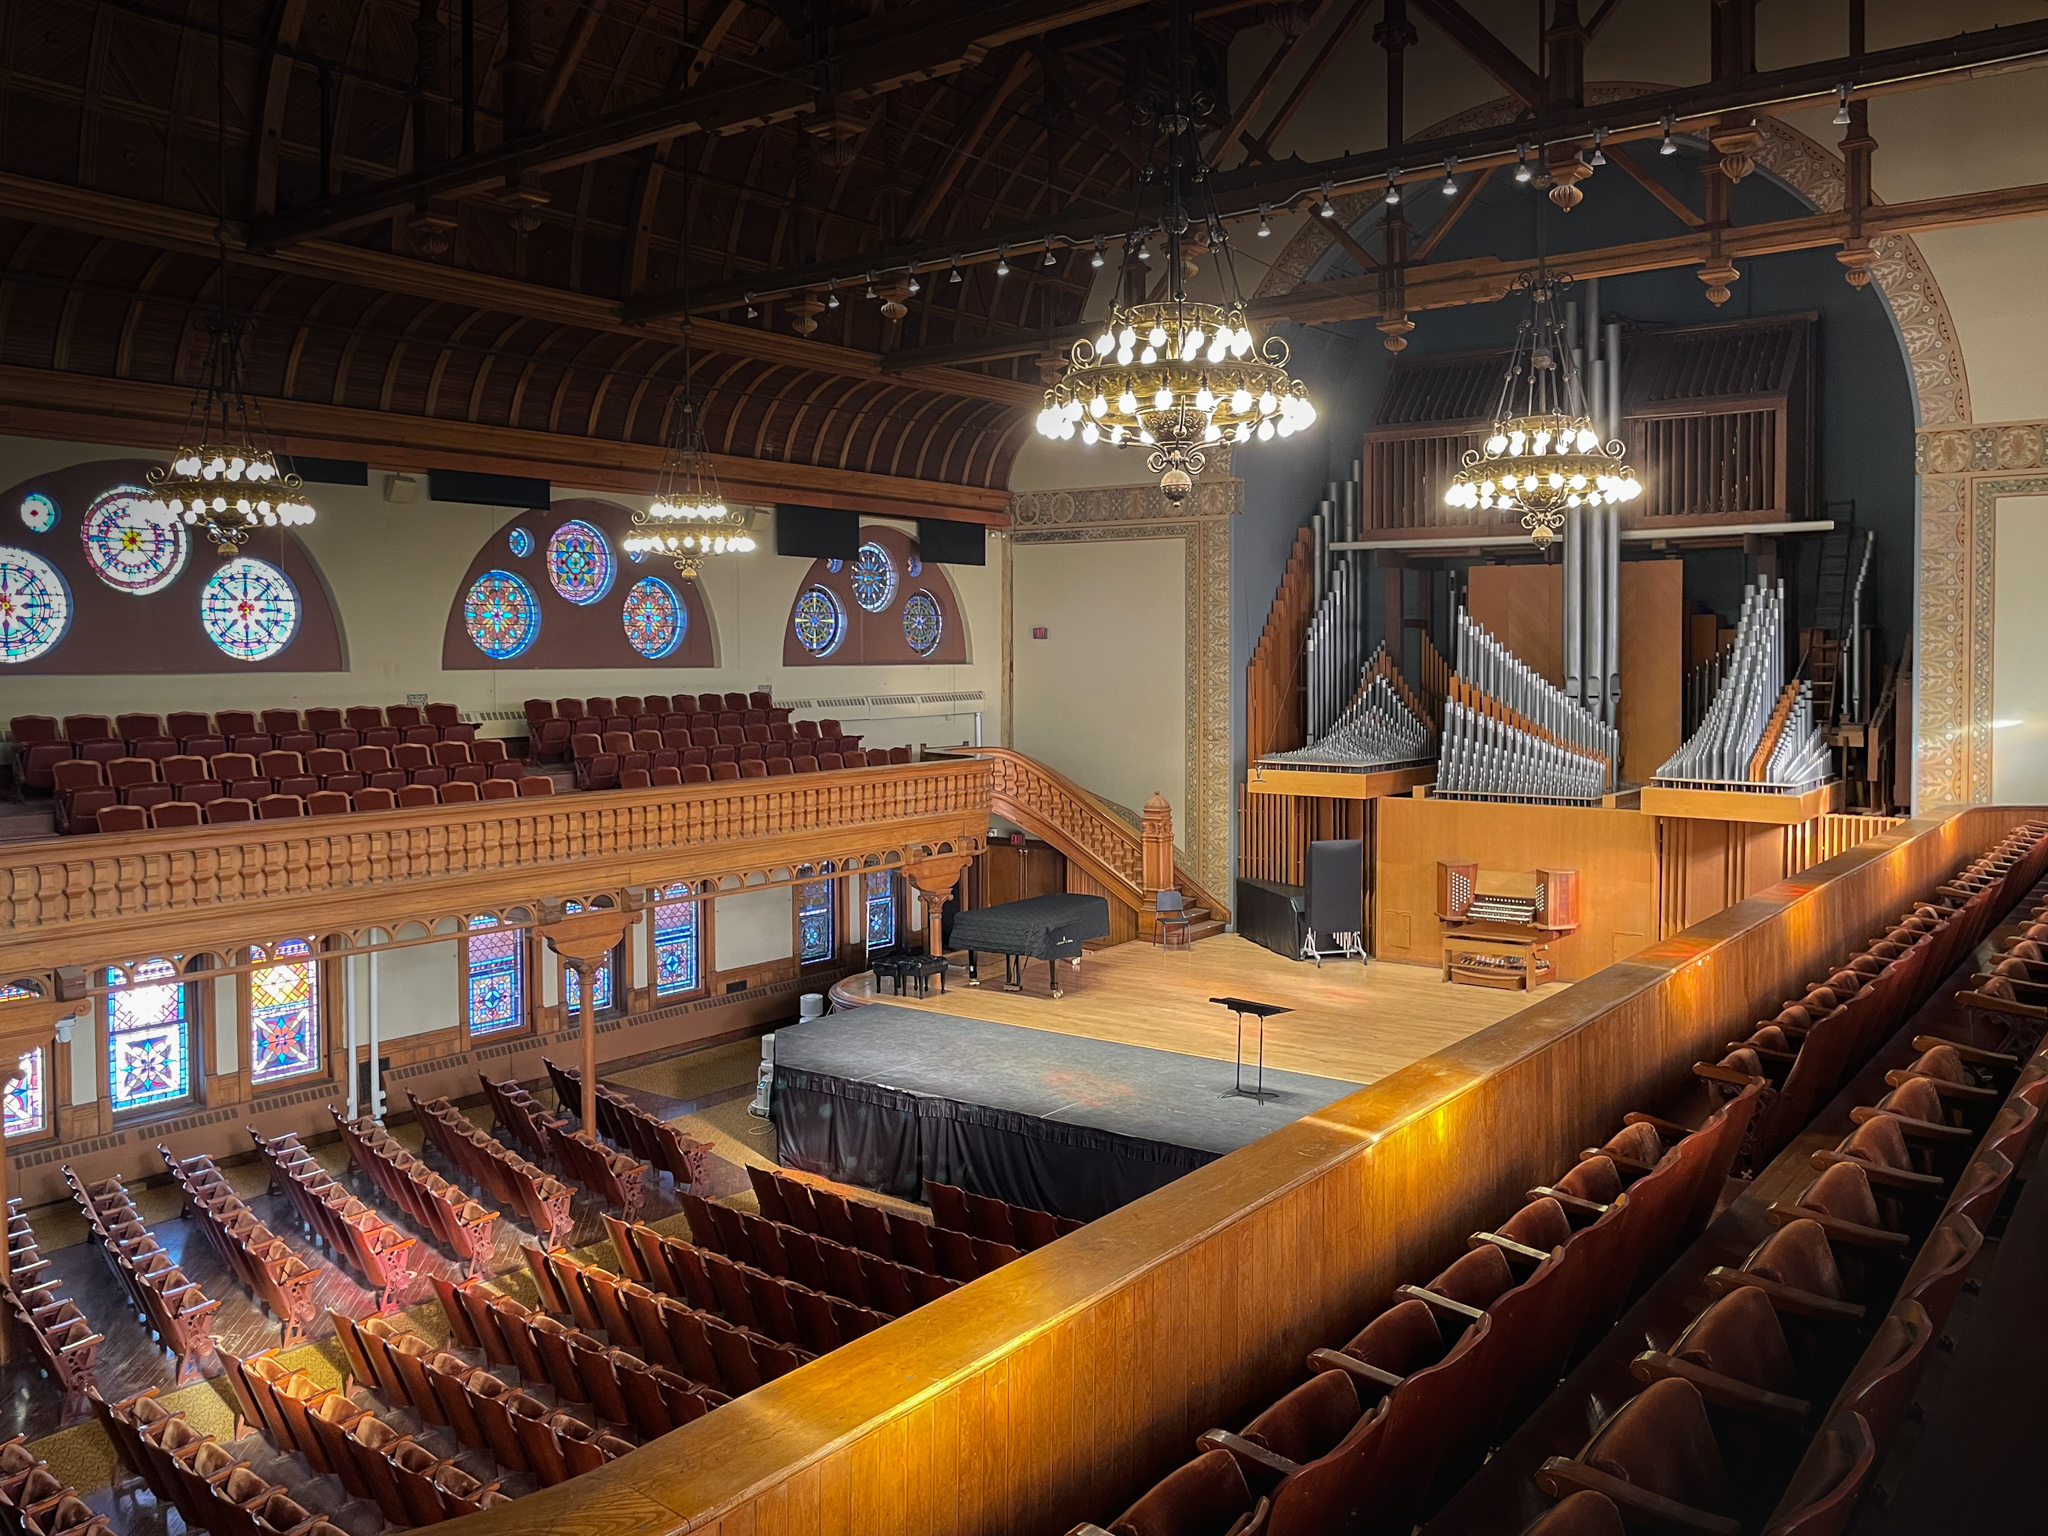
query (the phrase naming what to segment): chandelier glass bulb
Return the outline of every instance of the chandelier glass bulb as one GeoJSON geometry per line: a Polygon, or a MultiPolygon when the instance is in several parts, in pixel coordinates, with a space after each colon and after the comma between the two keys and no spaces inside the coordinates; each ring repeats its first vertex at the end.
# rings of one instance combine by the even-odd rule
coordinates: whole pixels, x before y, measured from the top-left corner
{"type": "Polygon", "coordinates": [[[1545,274],[1525,279],[1533,300],[1506,367],[1490,433],[1479,446],[1467,451],[1445,494],[1446,506],[1516,516],[1540,549],[1555,541],[1571,509],[1631,503],[1644,490],[1619,440],[1604,441],[1590,413],[1568,338],[1557,320],[1553,299],[1557,283],[1545,274]]]}
{"type": "Polygon", "coordinates": [[[224,558],[237,552],[258,529],[303,526],[315,520],[315,508],[305,499],[300,477],[280,471],[255,403],[244,391],[239,362],[240,324],[216,321],[212,327],[213,342],[207,378],[193,402],[181,442],[168,465],[152,468],[146,476],[153,495],[139,504],[144,515],[161,524],[181,524],[204,532],[224,558]]]}
{"type": "Polygon", "coordinates": [[[634,531],[622,540],[622,547],[632,556],[665,555],[672,559],[681,575],[694,579],[707,555],[753,552],[749,514],[732,510],[722,500],[714,461],[706,445],[694,400],[685,396],[678,405],[675,428],[654,501],[645,513],[633,514],[634,531]]]}

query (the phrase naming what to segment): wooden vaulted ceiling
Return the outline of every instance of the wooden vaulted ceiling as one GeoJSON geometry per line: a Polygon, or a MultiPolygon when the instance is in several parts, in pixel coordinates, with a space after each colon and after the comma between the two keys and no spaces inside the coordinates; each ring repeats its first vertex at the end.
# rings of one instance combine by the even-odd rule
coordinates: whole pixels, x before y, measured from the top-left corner
{"type": "MultiPolygon", "coordinates": [[[[627,324],[621,310],[636,294],[711,284],[914,239],[943,241],[1092,200],[1128,204],[1137,164],[1124,104],[1167,15],[1158,0],[914,0],[473,0],[472,115],[464,110],[463,0],[8,0],[0,26],[0,367],[186,392],[203,365],[207,323],[222,302],[213,232],[223,213],[233,251],[226,303],[254,321],[244,348],[252,385],[314,440],[317,409],[558,437],[566,465],[594,444],[658,446],[685,363],[680,318],[627,324]],[[319,219],[354,194],[521,145],[553,146],[580,132],[585,149],[477,189],[413,199],[365,218],[319,219]],[[740,103],[710,130],[653,139],[608,129],[692,96],[740,103]],[[841,50],[862,41],[912,75],[834,100],[841,50]],[[218,81],[225,80],[225,164],[218,150],[218,81]]],[[[1085,252],[1042,266],[1035,255],[999,280],[988,263],[930,273],[898,322],[856,280],[804,336],[786,298],[755,319],[698,317],[689,337],[711,447],[731,457],[1000,491],[1040,382],[1028,356],[980,369],[883,367],[887,353],[1073,324],[1091,285],[1085,252]]],[[[1232,33],[1271,7],[1205,3],[1197,19],[1199,53],[1220,62],[1232,33]]]]}

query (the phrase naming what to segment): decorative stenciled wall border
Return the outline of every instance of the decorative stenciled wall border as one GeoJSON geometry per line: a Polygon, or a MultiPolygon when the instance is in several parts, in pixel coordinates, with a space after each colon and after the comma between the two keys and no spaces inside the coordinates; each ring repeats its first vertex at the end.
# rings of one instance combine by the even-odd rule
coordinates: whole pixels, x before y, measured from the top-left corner
{"type": "MultiPolygon", "coordinates": [[[[1893,235],[1872,241],[1879,258],[1870,272],[1894,322],[1910,371],[1919,426],[1920,512],[1914,681],[1916,761],[1915,806],[1986,802],[1990,799],[1991,503],[2012,489],[1972,492],[1967,477],[2032,467],[2043,458],[2041,425],[1974,426],[1966,370],[1955,327],[1931,268],[1911,238],[1893,235]]],[[[1765,116],[1756,165],[1821,211],[1839,211],[1845,198],[1845,165],[1838,154],[1804,133],[1765,116]]],[[[1321,221],[1312,219],[1295,235],[1260,287],[1261,296],[1286,292],[1304,280],[1335,243],[1321,221]]],[[[1514,121],[1520,104],[1500,98],[1438,123],[1423,132],[1427,138],[1514,121]]],[[[1587,86],[1587,99],[1596,105],[1669,88],[1638,82],[1603,82],[1587,86]]],[[[1349,229],[1374,209],[1376,193],[1337,198],[1338,217],[1349,229]]]]}
{"type": "Polygon", "coordinates": [[[1174,808],[1184,855],[1195,878],[1211,891],[1229,890],[1229,823],[1230,813],[1229,518],[1243,507],[1243,482],[1211,467],[1185,502],[1174,508],[1156,486],[1022,493],[1012,498],[1010,538],[1018,543],[1082,543],[1114,540],[1176,538],[1183,541],[1185,584],[1184,690],[1186,805],[1174,808]]]}

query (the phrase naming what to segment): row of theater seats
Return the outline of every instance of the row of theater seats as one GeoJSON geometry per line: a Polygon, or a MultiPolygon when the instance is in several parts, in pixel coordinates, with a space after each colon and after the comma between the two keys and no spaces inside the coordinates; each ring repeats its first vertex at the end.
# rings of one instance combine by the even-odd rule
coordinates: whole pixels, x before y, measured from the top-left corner
{"type": "Polygon", "coordinates": [[[1021,1251],[1032,1251],[1084,1225],[1077,1220],[967,1191],[958,1187],[927,1179],[923,1187],[937,1226],[966,1232],[987,1241],[1011,1245],[1021,1251]]]}
{"type": "Polygon", "coordinates": [[[309,1234],[325,1245],[336,1261],[355,1272],[361,1283],[376,1294],[379,1312],[396,1311],[399,1297],[409,1286],[419,1261],[418,1242],[352,1195],[319,1164],[291,1132],[267,1138],[252,1124],[247,1130],[257,1150],[270,1168],[270,1191],[287,1195],[309,1234]]]}
{"type": "MultiPolygon", "coordinates": [[[[1818,1051],[1821,1097],[1832,1094],[1980,936],[2016,880],[2032,880],[2043,864],[2042,828],[2023,828],[1976,865],[1990,881],[1960,909],[1920,908],[1895,930],[1900,951],[1869,973],[1844,966],[1711,1063],[1700,1063],[1685,1098],[1655,1114],[1632,1113],[1607,1144],[1581,1153],[1578,1162],[1491,1230],[1473,1233],[1466,1253],[1422,1286],[1404,1285],[1342,1346],[1309,1353],[1310,1377],[1236,1432],[1212,1430],[1198,1438],[1195,1455],[1109,1524],[1116,1536],[1373,1531],[1406,1532],[1479,1468],[1475,1481],[1512,1475],[1517,1425],[1552,1411],[1557,1385],[1579,1358],[1634,1329],[1609,1330],[1629,1300],[1648,1291],[1708,1224],[1730,1171],[1759,1148],[1755,1135],[1809,1051],[1818,1051]],[[1785,1051],[1754,1043],[1770,1029],[1785,1051]]],[[[1630,1516],[1661,1529],[1704,1529],[1644,1512],[1640,1502],[1630,1516]]],[[[1769,1524],[1770,1532],[1812,1532],[1794,1512],[1769,1524]]],[[[1587,1465],[1610,1468],[1619,1442],[1610,1441],[1587,1465]]],[[[1560,1534],[1591,1507],[1557,1511],[1560,1534]]],[[[1566,1405],[1561,1421],[1584,1424],[1585,1405],[1566,1405]]],[[[1638,1477],[1652,1480],[1659,1434],[1638,1477]]],[[[1095,1536],[1102,1528],[1084,1522],[1075,1536],[1095,1536]]],[[[1751,1509],[1753,1531],[1770,1510],[1751,1509]]],[[[1474,1528],[1510,1529],[1482,1517],[1474,1528]]]]}
{"type": "Polygon", "coordinates": [[[318,791],[306,797],[272,793],[253,801],[238,797],[220,797],[202,805],[185,801],[166,802],[146,809],[120,805],[104,807],[95,814],[91,825],[73,828],[78,831],[123,832],[381,812],[441,805],[464,805],[553,795],[554,782],[545,776],[527,776],[518,780],[496,779],[479,785],[459,782],[441,786],[409,785],[396,791],[369,787],[350,794],[339,791],[318,791]]]}
{"type": "Polygon", "coordinates": [[[422,1102],[408,1090],[408,1100],[425,1134],[462,1173],[476,1182],[497,1205],[525,1221],[549,1249],[566,1240],[574,1224],[571,1187],[524,1159],[475,1125],[443,1096],[422,1102]]]}
{"type": "Polygon", "coordinates": [[[748,1170],[762,1217],[914,1269],[964,1282],[991,1271],[1019,1256],[1019,1248],[1007,1241],[991,1241],[958,1229],[926,1223],[785,1175],[778,1171],[750,1164],[748,1170]]]}
{"type": "MultiPolygon", "coordinates": [[[[424,1425],[450,1430],[458,1444],[489,1454],[496,1464],[510,1471],[530,1473],[535,1484],[553,1485],[590,1471],[636,1447],[621,1433],[605,1428],[606,1409],[582,1389],[583,1379],[617,1378],[613,1353],[593,1340],[549,1336],[548,1343],[567,1344],[574,1358],[564,1383],[554,1389],[559,1402],[591,1405],[599,1422],[593,1423],[569,1409],[552,1408],[531,1391],[447,1350],[437,1350],[421,1337],[383,1319],[352,1320],[334,1314],[336,1333],[358,1384],[375,1386],[387,1401],[413,1409],[424,1425]]],[[[538,1332],[552,1320],[529,1317],[528,1324],[538,1332]]],[[[625,1419],[611,1420],[623,1432],[625,1419]]]]}
{"type": "Polygon", "coordinates": [[[62,1388],[67,1412],[95,1382],[95,1368],[99,1346],[104,1342],[75,1303],[62,1294],[62,1279],[43,1275],[51,1266],[40,1254],[35,1234],[17,1199],[8,1201],[9,1272],[4,1289],[8,1312],[19,1326],[19,1334],[30,1337],[52,1381],[62,1388]]]}
{"type": "Polygon", "coordinates": [[[461,721],[454,705],[437,704],[426,706],[357,706],[341,709],[241,711],[119,715],[19,716],[10,719],[18,791],[48,791],[54,765],[69,760],[105,761],[130,756],[157,759],[181,754],[207,757],[230,750],[257,755],[274,749],[306,753],[318,748],[348,750],[365,743],[390,748],[406,743],[432,745],[444,740],[475,741],[477,728],[461,721]]]}
{"type": "Polygon", "coordinates": [[[557,759],[566,756],[572,736],[610,731],[669,730],[789,722],[791,710],[775,705],[767,691],[750,693],[657,695],[525,700],[524,707],[531,749],[538,758],[557,759]]]}
{"type": "Polygon", "coordinates": [[[686,1194],[681,1197],[695,1245],[720,1253],[767,1273],[890,1315],[900,1316],[959,1287],[962,1281],[890,1259],[778,1222],[686,1194]]]}
{"type": "Polygon", "coordinates": [[[302,1342],[318,1311],[312,1292],[317,1271],[263,1224],[234,1192],[208,1155],[179,1158],[161,1143],[157,1151],[183,1194],[183,1216],[194,1218],[228,1271],[266,1306],[281,1328],[281,1344],[287,1347],[302,1342]]]}
{"type": "Polygon", "coordinates": [[[0,1523],[13,1536],[111,1536],[111,1528],[106,1518],[95,1514],[72,1486],[59,1479],[44,1460],[29,1452],[23,1434],[0,1443],[0,1523]]]}
{"type": "Polygon", "coordinates": [[[351,1122],[330,1104],[328,1110],[355,1166],[419,1228],[467,1265],[470,1275],[482,1274],[493,1254],[496,1211],[468,1197],[462,1190],[437,1174],[367,1115],[351,1122]]]}
{"type": "Polygon", "coordinates": [[[888,1314],[768,1273],[714,1251],[701,1248],[640,1223],[628,1224],[608,1215],[605,1219],[626,1280],[618,1287],[621,1302],[636,1321],[647,1304],[642,1293],[684,1298],[690,1307],[820,1355],[891,1321],[888,1314]]]}
{"type": "MultiPolygon", "coordinates": [[[[317,748],[308,754],[274,749],[263,753],[219,752],[208,758],[186,753],[161,758],[125,757],[108,761],[72,760],[57,764],[51,776],[56,829],[60,834],[99,831],[98,813],[116,805],[151,809],[178,801],[205,807],[222,797],[257,803],[273,795],[311,803],[317,795],[353,797],[367,789],[393,792],[393,804],[406,787],[470,784],[476,792],[458,791],[453,800],[512,797],[523,787],[524,765],[508,758],[504,742],[491,740],[352,749],[317,748]],[[508,781],[509,789],[489,791],[492,780],[508,781]]],[[[313,814],[339,813],[350,808],[352,797],[339,802],[323,801],[313,814]]]]}
{"type": "Polygon", "coordinates": [[[913,761],[909,747],[863,751],[852,737],[826,739],[664,746],[654,732],[578,736],[573,743],[573,765],[578,788],[589,790],[645,788],[819,772],[913,761]]]}
{"type": "MultiPolygon", "coordinates": [[[[702,1182],[708,1173],[712,1145],[687,1136],[676,1127],[632,1103],[600,1081],[597,1090],[597,1132],[607,1140],[644,1161],[650,1168],[668,1171],[677,1191],[702,1182]]],[[[546,1138],[560,1135],[549,1116],[536,1118],[524,1106],[539,1110],[528,1095],[523,1102],[507,1089],[517,1089],[517,1084],[492,1084],[486,1078],[483,1085],[496,1113],[502,1100],[506,1111],[499,1116],[523,1142],[538,1129],[546,1138]]],[[[580,1111],[582,1099],[582,1073],[542,1059],[564,1112],[580,1111]]]]}
{"type": "Polygon", "coordinates": [[[118,1176],[87,1185],[67,1163],[60,1170],[94,1241],[127,1292],[133,1307],[162,1346],[177,1359],[176,1384],[182,1385],[200,1375],[200,1362],[215,1349],[211,1327],[221,1301],[207,1298],[200,1286],[186,1277],[145,1226],[118,1176]]]}
{"type": "Polygon", "coordinates": [[[560,1253],[545,1254],[529,1247],[524,1252],[544,1309],[573,1321],[580,1332],[604,1336],[649,1363],[673,1369],[733,1396],[790,1372],[813,1357],[808,1350],[714,1311],[701,1311],[594,1265],[581,1264],[560,1253]]]}

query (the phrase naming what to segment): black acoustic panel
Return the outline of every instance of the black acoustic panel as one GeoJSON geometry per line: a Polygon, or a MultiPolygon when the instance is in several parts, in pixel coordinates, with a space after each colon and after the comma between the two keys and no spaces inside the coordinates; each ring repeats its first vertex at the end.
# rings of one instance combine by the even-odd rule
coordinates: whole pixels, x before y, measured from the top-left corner
{"type": "Polygon", "coordinates": [[[1318,934],[1360,933],[1363,929],[1364,846],[1361,839],[1313,841],[1308,845],[1306,871],[1308,928],[1318,934]]]}
{"type": "Polygon", "coordinates": [[[919,550],[922,559],[929,563],[982,566],[986,564],[986,529],[982,524],[919,518],[917,522],[919,550]]]}
{"type": "Polygon", "coordinates": [[[313,457],[302,455],[290,455],[286,461],[286,468],[307,483],[359,486],[368,486],[368,462],[313,457]]]}
{"type": "Polygon", "coordinates": [[[544,479],[455,470],[429,469],[429,499],[439,502],[482,505],[502,508],[547,509],[552,503],[551,483],[544,479]]]}
{"type": "Polygon", "coordinates": [[[855,560],[858,556],[860,543],[860,519],[857,513],[840,509],[794,504],[777,504],[775,508],[776,554],[815,559],[855,560]]]}

